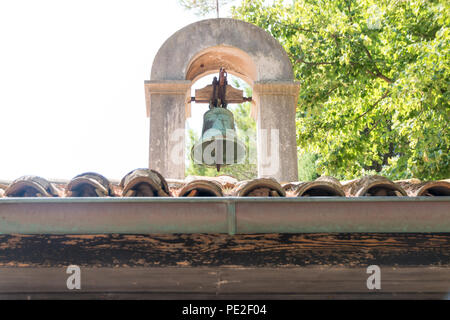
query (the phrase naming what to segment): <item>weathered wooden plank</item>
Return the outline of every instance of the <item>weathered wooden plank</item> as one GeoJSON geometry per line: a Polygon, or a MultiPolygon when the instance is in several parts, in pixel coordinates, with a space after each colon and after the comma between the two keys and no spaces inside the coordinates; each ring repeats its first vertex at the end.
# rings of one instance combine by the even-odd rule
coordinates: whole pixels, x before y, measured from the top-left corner
{"type": "MultiPolygon", "coordinates": [[[[125,267],[121,268],[81,268],[81,292],[158,292],[160,293],[169,292],[212,293],[216,294],[217,288],[217,270],[209,270],[206,268],[183,268],[181,271],[176,268],[134,268],[125,267]]],[[[66,285],[67,278],[71,275],[66,273],[66,267],[58,268],[0,268],[0,293],[18,293],[25,292],[29,293],[50,292],[59,292],[63,293],[69,291],[66,285]]]]}
{"type": "Polygon", "coordinates": [[[450,290],[450,268],[434,267],[409,267],[405,268],[381,267],[381,290],[369,290],[366,285],[368,275],[365,268],[325,267],[253,268],[196,267],[192,268],[180,267],[171,267],[137,268],[123,267],[119,268],[81,268],[81,290],[68,290],[65,283],[69,276],[66,272],[66,268],[0,268],[0,296],[41,295],[53,295],[58,292],[60,298],[88,295],[94,297],[111,298],[115,295],[142,298],[160,298],[160,296],[184,298],[198,297],[257,298],[286,297],[297,298],[318,297],[322,298],[337,297],[360,297],[373,298],[378,295],[391,298],[400,297],[418,298],[429,297],[440,299],[447,298],[450,290]]]}
{"type": "Polygon", "coordinates": [[[136,292],[116,292],[112,293],[108,292],[87,293],[79,292],[68,292],[61,295],[61,293],[44,293],[20,293],[4,294],[0,293],[0,300],[95,300],[99,299],[104,300],[220,300],[250,300],[254,301],[263,300],[347,300],[351,299],[362,300],[449,300],[450,296],[439,293],[384,293],[380,292],[362,293],[329,293],[325,294],[321,293],[317,294],[313,293],[303,294],[223,294],[219,295],[213,294],[183,293],[158,293],[136,292]]]}
{"type": "Polygon", "coordinates": [[[450,234],[353,234],[264,234],[248,235],[202,234],[126,235],[111,234],[105,235],[0,235],[0,267],[58,267],[72,264],[95,267],[110,267],[131,266],[142,267],[165,266],[189,266],[193,267],[206,266],[274,267],[285,266],[311,266],[315,265],[356,267],[374,264],[392,266],[450,266],[450,234]]]}
{"type": "MultiPolygon", "coordinates": [[[[336,293],[373,292],[367,289],[366,281],[369,276],[366,272],[366,268],[306,267],[300,268],[272,269],[274,268],[254,269],[249,268],[239,269],[221,269],[219,274],[220,278],[220,293],[276,293],[280,294],[295,293],[336,293]]],[[[403,268],[381,267],[382,291],[394,293],[409,293],[414,292],[431,293],[440,292],[444,294],[450,290],[450,268],[423,267],[403,268]]]]}
{"type": "MultiPolygon", "coordinates": [[[[243,90],[237,89],[231,86],[232,85],[227,85],[226,88],[225,96],[225,100],[229,103],[242,103],[246,100],[243,97],[243,90]]],[[[195,101],[198,102],[209,103],[210,101],[213,97],[213,85],[208,85],[205,87],[200,89],[196,89],[195,92],[195,101]]]]}

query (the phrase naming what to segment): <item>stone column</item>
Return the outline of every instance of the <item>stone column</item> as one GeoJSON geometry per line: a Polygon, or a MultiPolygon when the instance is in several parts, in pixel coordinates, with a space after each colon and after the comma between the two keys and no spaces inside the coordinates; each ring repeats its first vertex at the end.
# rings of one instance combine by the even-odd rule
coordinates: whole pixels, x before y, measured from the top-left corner
{"type": "Polygon", "coordinates": [[[257,138],[258,174],[259,177],[272,177],[281,182],[298,181],[298,175],[297,151],[295,118],[299,87],[298,82],[288,81],[260,81],[254,83],[253,94],[256,102],[257,138]]]}
{"type": "Polygon", "coordinates": [[[186,100],[190,95],[191,81],[177,80],[167,80],[155,81],[145,81],[145,86],[147,110],[147,115],[150,119],[149,168],[159,171],[165,178],[184,179],[185,175],[185,114],[186,100]]]}

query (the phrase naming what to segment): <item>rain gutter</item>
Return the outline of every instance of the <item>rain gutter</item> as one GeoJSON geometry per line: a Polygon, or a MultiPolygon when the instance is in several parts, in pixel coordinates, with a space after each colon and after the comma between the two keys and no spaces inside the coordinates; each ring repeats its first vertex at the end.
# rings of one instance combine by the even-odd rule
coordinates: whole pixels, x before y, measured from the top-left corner
{"type": "Polygon", "coordinates": [[[250,197],[161,198],[0,198],[0,234],[155,234],[188,233],[231,234],[280,233],[356,233],[450,232],[450,197],[369,197],[347,198],[341,197],[279,198],[250,197]]]}

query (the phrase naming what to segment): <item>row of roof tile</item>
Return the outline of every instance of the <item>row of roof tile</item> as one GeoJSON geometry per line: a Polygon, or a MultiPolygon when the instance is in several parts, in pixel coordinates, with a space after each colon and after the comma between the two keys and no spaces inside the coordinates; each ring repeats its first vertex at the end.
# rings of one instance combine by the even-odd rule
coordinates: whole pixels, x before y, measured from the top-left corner
{"type": "Polygon", "coordinates": [[[166,179],[155,170],[142,168],[131,171],[118,183],[113,183],[99,173],[89,172],[78,175],[67,183],[57,182],[51,182],[41,177],[35,176],[23,176],[10,183],[0,183],[0,197],[196,197],[209,196],[218,197],[227,196],[250,197],[303,197],[326,196],[348,197],[371,196],[450,196],[450,180],[444,180],[423,182],[417,179],[404,180],[394,182],[382,176],[367,176],[360,179],[341,182],[332,177],[324,176],[309,182],[293,182],[282,184],[271,178],[261,178],[243,181],[239,181],[230,176],[208,177],[190,176],[183,180],[166,179]]]}

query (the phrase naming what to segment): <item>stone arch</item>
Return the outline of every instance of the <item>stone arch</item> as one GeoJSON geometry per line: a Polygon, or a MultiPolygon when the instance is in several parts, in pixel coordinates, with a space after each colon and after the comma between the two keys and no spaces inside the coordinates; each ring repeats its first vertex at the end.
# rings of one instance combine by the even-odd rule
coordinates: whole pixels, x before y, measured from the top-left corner
{"type": "MultiPolygon", "coordinates": [[[[201,51],[205,53],[208,49],[217,48],[212,52],[221,54],[230,58],[234,53],[226,50],[234,48],[246,53],[250,57],[256,68],[255,73],[249,83],[257,81],[293,81],[293,72],[290,60],[283,48],[271,35],[264,30],[252,24],[240,20],[221,18],[223,19],[210,19],[197,22],[189,25],[176,32],[162,45],[154,59],[151,72],[151,80],[186,80],[189,67],[201,51]]],[[[229,70],[239,74],[239,70],[229,70]]],[[[243,75],[248,78],[251,75],[243,75]]]]}
{"type": "Polygon", "coordinates": [[[258,176],[263,177],[274,177],[281,181],[297,181],[297,156],[295,126],[295,111],[299,86],[294,80],[292,65],[288,56],[281,45],[266,31],[249,23],[233,19],[208,19],[191,24],[176,32],[164,42],[153,61],[150,80],[145,81],[147,114],[150,118],[150,138],[149,167],[162,173],[164,177],[183,178],[185,165],[184,156],[184,120],[190,113],[190,87],[199,78],[212,73],[217,73],[220,67],[225,67],[228,73],[238,76],[253,87],[254,109],[252,113],[257,120],[258,154],[258,176]],[[275,132],[279,143],[268,142],[275,132]],[[274,153],[278,158],[274,162],[274,153]]]}
{"type": "Polygon", "coordinates": [[[186,72],[186,80],[190,80],[193,84],[199,79],[207,75],[217,73],[220,67],[224,67],[228,73],[232,74],[240,78],[252,87],[256,77],[256,66],[251,57],[245,52],[234,47],[220,46],[211,47],[201,51],[195,56],[193,58],[188,65],[186,72]]]}

